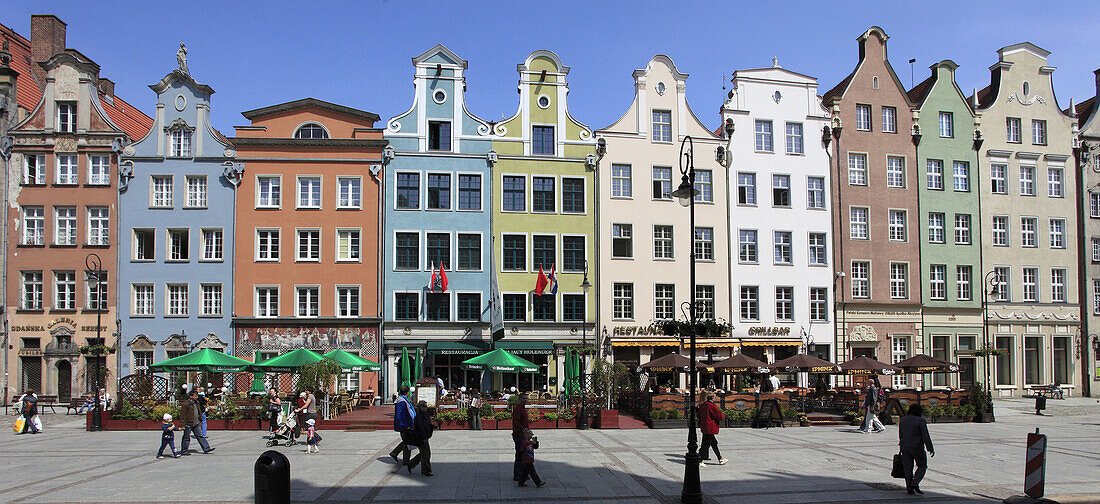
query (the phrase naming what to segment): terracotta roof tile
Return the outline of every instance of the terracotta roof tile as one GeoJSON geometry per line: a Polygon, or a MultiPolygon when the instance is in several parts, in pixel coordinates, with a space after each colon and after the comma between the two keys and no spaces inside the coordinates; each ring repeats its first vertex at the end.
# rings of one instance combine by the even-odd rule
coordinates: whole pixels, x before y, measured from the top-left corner
{"type": "Polygon", "coordinates": [[[153,125],[153,119],[143,113],[118,96],[113,97],[113,103],[106,100],[101,93],[100,98],[101,105],[111,120],[114,123],[129,135],[131,141],[135,141],[139,140],[145,136],[153,125]]]}
{"type": "Polygon", "coordinates": [[[11,68],[19,73],[17,80],[17,104],[28,111],[33,109],[41,99],[42,89],[33,75],[30,58],[31,54],[29,41],[9,27],[0,24],[0,37],[9,41],[9,51],[12,57],[11,68]]]}
{"type": "Polygon", "coordinates": [[[911,102],[919,107],[921,105],[934,84],[936,79],[934,74],[909,90],[907,94],[911,102]]]}
{"type": "MultiPolygon", "coordinates": [[[[1086,123],[1094,112],[1094,105],[1096,101],[1096,97],[1093,97],[1080,103],[1075,106],[1075,111],[1078,118],[1078,124],[1082,125],[1086,123]]],[[[1071,115],[1068,107],[1064,112],[1071,115]]]]}
{"type": "Polygon", "coordinates": [[[849,74],[835,86],[824,94],[822,97],[822,103],[828,107],[834,99],[840,99],[854,76],[855,70],[849,74]]]}

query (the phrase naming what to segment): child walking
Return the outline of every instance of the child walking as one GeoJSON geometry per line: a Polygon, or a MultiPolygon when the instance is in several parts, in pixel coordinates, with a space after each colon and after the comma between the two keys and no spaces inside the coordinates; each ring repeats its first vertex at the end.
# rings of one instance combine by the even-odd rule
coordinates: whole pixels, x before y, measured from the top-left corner
{"type": "Polygon", "coordinates": [[[521,445],[520,450],[520,456],[522,467],[522,471],[520,479],[518,483],[518,487],[527,487],[526,481],[529,478],[540,488],[546,484],[538,475],[534,466],[534,450],[538,448],[539,444],[536,436],[534,436],[532,431],[529,429],[524,429],[523,433],[525,440],[521,445]]]}
{"type": "Polygon", "coordinates": [[[320,434],[315,431],[315,419],[311,418],[306,421],[308,426],[307,433],[307,453],[319,453],[319,449],[318,444],[321,440],[320,434]]]}
{"type": "Polygon", "coordinates": [[[162,428],[162,442],[157,453],[157,459],[164,459],[163,451],[165,447],[171,447],[172,458],[179,458],[180,456],[176,450],[174,442],[174,431],[182,430],[173,424],[173,417],[166,412],[163,417],[162,428]]]}

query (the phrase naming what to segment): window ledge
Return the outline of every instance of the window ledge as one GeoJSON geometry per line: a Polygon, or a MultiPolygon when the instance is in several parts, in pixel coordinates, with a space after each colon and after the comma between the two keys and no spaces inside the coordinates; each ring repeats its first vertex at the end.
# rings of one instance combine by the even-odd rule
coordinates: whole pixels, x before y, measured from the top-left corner
{"type": "Polygon", "coordinates": [[[210,319],[224,318],[223,317],[223,315],[219,314],[212,314],[208,315],[198,315],[197,318],[210,319]]]}
{"type": "Polygon", "coordinates": [[[22,248],[45,248],[45,244],[25,244],[21,243],[16,246],[22,248]]]}
{"type": "Polygon", "coordinates": [[[184,210],[206,210],[209,208],[206,206],[185,206],[181,208],[184,210]]]}
{"type": "MultiPolygon", "coordinates": [[[[225,259],[201,259],[196,262],[205,263],[223,263],[225,259]]],[[[144,262],[150,262],[148,261],[141,261],[144,262]]]]}
{"type": "Polygon", "coordinates": [[[336,209],[334,210],[341,211],[353,211],[362,210],[362,207],[336,207],[336,209]]]}
{"type": "Polygon", "coordinates": [[[77,309],[69,309],[53,308],[49,311],[52,313],[68,313],[72,314],[77,313],[77,309]]]}
{"type": "Polygon", "coordinates": [[[151,315],[147,315],[143,314],[141,315],[134,314],[130,315],[130,318],[143,319],[151,319],[155,318],[155,315],[149,314],[151,315]]]}
{"type": "Polygon", "coordinates": [[[82,246],[84,247],[82,248],[102,249],[106,249],[111,247],[111,245],[109,244],[86,244],[82,246]]]}
{"type": "Polygon", "coordinates": [[[78,245],[74,244],[51,244],[50,247],[53,248],[62,248],[69,249],[78,247],[78,245]]]}
{"type": "MultiPolygon", "coordinates": [[[[281,206],[255,206],[254,209],[257,210],[263,210],[267,211],[274,210],[281,210],[281,206]]],[[[149,207],[152,208],[159,208],[157,207],[149,207]]]]}

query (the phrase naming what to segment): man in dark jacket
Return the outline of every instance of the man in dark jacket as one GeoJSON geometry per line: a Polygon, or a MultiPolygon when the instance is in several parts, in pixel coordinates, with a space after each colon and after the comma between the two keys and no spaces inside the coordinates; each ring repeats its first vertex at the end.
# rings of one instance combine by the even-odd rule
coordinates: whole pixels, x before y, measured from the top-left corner
{"type": "Polygon", "coordinates": [[[413,421],[414,427],[416,445],[419,447],[418,454],[407,463],[407,469],[410,474],[417,464],[421,464],[421,472],[423,476],[433,476],[430,459],[431,453],[429,440],[434,429],[428,410],[426,401],[419,401],[416,408],[417,413],[413,421]]]}
{"type": "Polygon", "coordinates": [[[910,404],[908,414],[900,419],[899,426],[900,452],[902,456],[904,475],[908,494],[923,493],[918,486],[924,476],[927,468],[927,460],[925,456],[925,450],[934,458],[934,449],[928,432],[926,419],[922,417],[923,409],[919,404],[910,404]],[[916,470],[914,474],[914,461],[916,465],[916,470]]]}
{"type": "Polygon", "coordinates": [[[394,430],[400,433],[401,437],[401,442],[394,450],[390,452],[390,456],[399,464],[407,464],[409,461],[409,450],[408,446],[410,438],[414,425],[413,423],[416,415],[411,404],[407,398],[410,391],[408,385],[402,385],[399,390],[399,394],[395,401],[394,430]],[[398,455],[402,455],[402,459],[398,459],[398,455]]]}
{"type": "Polygon", "coordinates": [[[22,406],[22,415],[24,418],[24,425],[23,432],[30,432],[33,434],[40,432],[34,424],[34,418],[38,413],[37,404],[38,400],[33,389],[27,389],[21,400],[22,406]]]}
{"type": "Polygon", "coordinates": [[[512,422],[513,426],[512,435],[515,447],[514,477],[514,481],[522,481],[524,471],[524,467],[521,458],[521,447],[526,440],[524,431],[530,428],[529,416],[526,408],[527,402],[527,397],[523,394],[517,394],[517,401],[512,410],[512,422]]]}
{"type": "Polygon", "coordinates": [[[700,428],[703,434],[700,450],[701,459],[700,463],[700,467],[705,467],[704,461],[709,460],[709,452],[712,448],[718,460],[717,461],[718,465],[723,465],[729,461],[721,456],[718,446],[716,436],[719,432],[719,425],[726,417],[713,402],[714,397],[713,393],[707,392],[705,395],[705,401],[698,411],[700,428]]]}
{"type": "Polygon", "coordinates": [[[184,426],[182,437],[181,451],[181,455],[190,455],[189,449],[190,437],[193,434],[202,448],[204,454],[212,452],[216,448],[211,448],[208,444],[206,440],[201,434],[201,414],[199,408],[200,400],[199,402],[197,390],[193,389],[189,392],[188,399],[180,406],[180,419],[184,426]]]}

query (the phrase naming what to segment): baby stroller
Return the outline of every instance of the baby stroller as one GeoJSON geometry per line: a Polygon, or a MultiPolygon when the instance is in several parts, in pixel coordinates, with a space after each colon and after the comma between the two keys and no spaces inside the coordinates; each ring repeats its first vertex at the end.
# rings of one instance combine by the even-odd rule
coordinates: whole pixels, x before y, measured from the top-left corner
{"type": "Polygon", "coordinates": [[[276,430],[271,436],[267,444],[268,448],[278,445],[281,441],[285,441],[285,446],[294,446],[297,442],[299,435],[297,431],[297,416],[291,412],[284,412],[279,414],[284,418],[276,430]]]}

